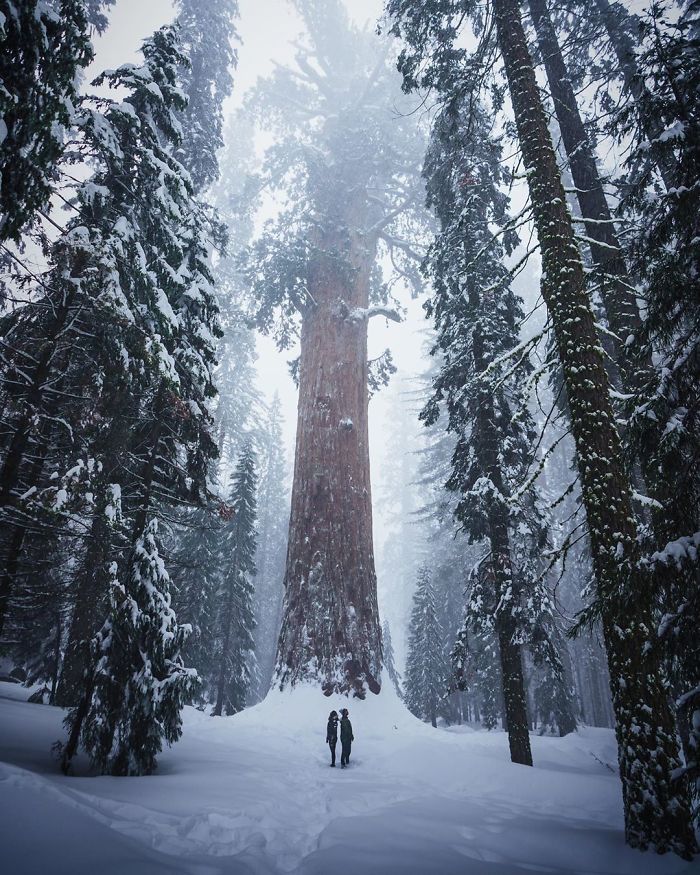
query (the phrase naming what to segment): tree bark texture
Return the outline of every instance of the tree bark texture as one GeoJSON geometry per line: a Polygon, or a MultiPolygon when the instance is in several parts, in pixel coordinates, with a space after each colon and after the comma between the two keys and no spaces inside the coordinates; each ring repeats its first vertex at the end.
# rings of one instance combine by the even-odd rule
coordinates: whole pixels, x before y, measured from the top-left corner
{"type": "MultiPolygon", "coordinates": [[[[630,282],[626,265],[598,170],[593,148],[580,115],[576,97],[547,6],[547,0],[528,0],[562,139],[569,161],[569,165],[593,260],[604,275],[601,290],[609,325],[613,334],[604,336],[602,342],[613,361],[618,365],[624,386],[629,387],[634,384],[633,369],[626,353],[626,339],[638,332],[641,322],[634,289],[630,282]]],[[[608,371],[612,381],[616,370],[608,371]]]]}
{"type": "Polygon", "coordinates": [[[85,559],[74,582],[73,609],[66,648],[54,703],[61,707],[74,707],[80,701],[85,685],[85,673],[89,669],[92,656],[92,640],[104,621],[108,606],[108,565],[111,542],[108,523],[103,501],[93,519],[85,559]]]}
{"type": "Polygon", "coordinates": [[[609,387],[585,285],[583,266],[577,247],[549,131],[525,37],[518,0],[493,0],[498,42],[503,57],[533,208],[533,215],[541,249],[543,269],[542,292],[552,320],[569,403],[579,471],[602,613],[615,715],[627,841],[631,846],[673,852],[688,857],[695,848],[686,789],[683,782],[674,782],[673,773],[679,764],[674,722],[653,650],[648,644],[653,635],[653,618],[645,579],[635,562],[636,527],[631,505],[631,489],[621,463],[621,449],[609,397],[609,387]]]}
{"type": "Polygon", "coordinates": [[[375,243],[348,229],[362,226],[362,197],[357,195],[355,204],[349,202],[342,229],[320,230],[308,266],[308,291],[314,302],[302,316],[298,414],[293,487],[285,581],[284,615],[278,647],[276,682],[281,688],[305,680],[320,683],[325,694],[352,693],[363,698],[367,689],[376,694],[380,690],[381,644],[372,535],[372,516],[368,438],[367,321],[358,311],[368,308],[370,271],[375,257],[375,243]]]}

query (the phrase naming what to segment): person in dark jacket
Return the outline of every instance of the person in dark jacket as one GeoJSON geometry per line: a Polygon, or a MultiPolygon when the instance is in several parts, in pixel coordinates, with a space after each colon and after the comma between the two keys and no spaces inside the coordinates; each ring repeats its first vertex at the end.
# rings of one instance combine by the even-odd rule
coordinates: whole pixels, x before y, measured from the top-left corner
{"type": "Polygon", "coordinates": [[[349,761],[351,749],[351,744],[354,739],[351,723],[349,719],[349,712],[347,708],[341,709],[342,718],[340,723],[341,757],[341,768],[345,768],[349,761]]]}
{"type": "Polygon", "coordinates": [[[336,748],[338,733],[338,724],[339,720],[337,712],[333,709],[330,713],[327,725],[326,743],[329,745],[331,753],[331,767],[335,767],[336,759],[336,748]]]}

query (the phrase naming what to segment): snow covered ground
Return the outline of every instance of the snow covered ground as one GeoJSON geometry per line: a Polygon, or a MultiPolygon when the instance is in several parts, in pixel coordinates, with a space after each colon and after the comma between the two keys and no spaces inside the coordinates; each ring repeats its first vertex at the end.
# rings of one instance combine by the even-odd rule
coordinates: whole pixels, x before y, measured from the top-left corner
{"type": "Polygon", "coordinates": [[[698,864],[631,851],[623,843],[619,779],[615,776],[615,746],[611,731],[587,729],[564,739],[532,737],[535,769],[510,764],[505,734],[465,729],[435,730],[414,719],[387,689],[365,702],[326,699],[317,690],[299,689],[290,694],[271,694],[263,703],[232,718],[212,718],[188,707],[183,740],[162,755],[157,775],[145,778],[61,777],[49,749],[62,735],[60,709],[26,703],[27,689],[0,682],[0,859],[6,875],[141,875],[243,873],[284,873],[361,875],[507,875],[532,872],[649,875],[698,872],[698,864]],[[324,732],[328,710],[348,705],[356,739],[350,769],[330,769],[324,732]]]}

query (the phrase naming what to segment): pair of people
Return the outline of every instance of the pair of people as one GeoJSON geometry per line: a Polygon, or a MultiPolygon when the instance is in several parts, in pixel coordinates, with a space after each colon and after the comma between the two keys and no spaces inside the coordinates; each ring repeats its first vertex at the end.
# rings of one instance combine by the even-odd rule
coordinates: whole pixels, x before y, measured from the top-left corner
{"type": "Polygon", "coordinates": [[[336,748],[338,737],[338,724],[340,721],[341,763],[341,768],[345,768],[348,765],[351,751],[351,744],[354,739],[351,723],[349,719],[349,712],[347,708],[342,708],[341,713],[342,717],[339,722],[338,714],[335,710],[331,711],[328,719],[326,741],[330,748],[331,754],[331,767],[335,767],[336,761],[336,748]]]}

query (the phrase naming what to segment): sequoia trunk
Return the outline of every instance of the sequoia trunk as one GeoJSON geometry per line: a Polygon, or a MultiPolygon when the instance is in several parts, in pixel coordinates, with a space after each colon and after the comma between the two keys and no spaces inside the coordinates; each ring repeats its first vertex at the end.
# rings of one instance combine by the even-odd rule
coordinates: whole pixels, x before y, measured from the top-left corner
{"type": "Polygon", "coordinates": [[[368,441],[367,316],[370,271],[375,257],[375,245],[352,231],[321,232],[308,266],[308,289],[313,302],[302,318],[297,437],[285,585],[284,615],[278,648],[276,681],[282,687],[307,679],[320,683],[325,693],[352,693],[363,697],[367,688],[376,694],[380,690],[381,646],[372,537],[372,517],[368,441]]]}

